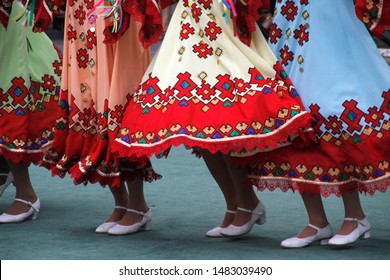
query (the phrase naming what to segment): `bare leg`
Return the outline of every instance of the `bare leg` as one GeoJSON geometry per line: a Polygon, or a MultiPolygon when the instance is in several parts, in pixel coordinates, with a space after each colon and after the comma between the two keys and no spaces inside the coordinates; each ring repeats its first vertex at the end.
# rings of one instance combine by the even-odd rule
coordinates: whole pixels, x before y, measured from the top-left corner
{"type": "MultiPolygon", "coordinates": [[[[321,195],[317,194],[311,195],[313,194],[303,193],[302,198],[304,203],[309,217],[309,223],[319,228],[325,228],[329,223],[326,216],[322,201],[321,195]]],[[[318,232],[312,228],[307,226],[299,233],[297,235],[298,238],[303,238],[311,236],[316,234],[318,232]]]]}
{"type": "MultiPolygon", "coordinates": [[[[15,164],[11,161],[7,161],[10,169],[14,176],[14,182],[16,189],[16,198],[17,198],[34,203],[37,200],[37,196],[35,192],[31,183],[28,170],[28,166],[22,163],[15,164]]],[[[30,209],[30,206],[24,203],[18,201],[14,201],[11,205],[6,211],[6,213],[12,215],[16,215],[21,213],[26,212],[30,209]]]]}
{"type": "MultiPolygon", "coordinates": [[[[120,187],[110,187],[110,190],[113,196],[115,204],[115,206],[127,207],[128,199],[128,193],[124,184],[123,182],[120,187]]],[[[126,209],[118,208],[114,208],[114,209],[111,215],[107,220],[106,222],[116,222],[122,219],[122,218],[126,213],[126,209]]]]}
{"type": "MultiPolygon", "coordinates": [[[[202,150],[202,156],[210,172],[217,183],[222,192],[225,199],[227,209],[232,211],[236,211],[237,204],[234,183],[230,175],[228,170],[224,159],[221,153],[212,154],[206,150],[202,150]]],[[[232,213],[225,212],[225,215],[220,225],[219,226],[223,228],[228,226],[232,221],[235,215],[232,213]]]]}
{"type": "MultiPolygon", "coordinates": [[[[244,181],[247,179],[248,173],[246,169],[236,167],[232,165],[231,160],[228,156],[223,156],[227,169],[233,182],[236,194],[237,203],[237,207],[246,209],[251,210],[255,209],[259,202],[259,200],[256,195],[254,191],[253,187],[249,187],[244,185],[244,181]]],[[[252,214],[247,212],[242,211],[238,211],[233,220],[232,225],[239,226],[246,224],[250,219],[252,214]]]]}
{"type": "MultiPolygon", "coordinates": [[[[356,218],[360,220],[364,218],[365,216],[360,201],[359,194],[357,190],[356,190],[352,193],[344,193],[342,196],[345,212],[345,217],[354,218],[356,218]]],[[[341,227],[338,232],[338,234],[345,235],[349,234],[350,233],[357,227],[357,223],[353,221],[344,221],[341,227]]]]}
{"type": "MultiPolygon", "coordinates": [[[[143,182],[142,178],[137,178],[131,182],[127,182],[128,187],[129,197],[127,208],[146,213],[149,209],[145,200],[143,189],[143,182]]],[[[141,222],[143,218],[141,215],[128,211],[126,213],[120,221],[119,224],[124,226],[128,226],[137,223],[141,222]]]]}

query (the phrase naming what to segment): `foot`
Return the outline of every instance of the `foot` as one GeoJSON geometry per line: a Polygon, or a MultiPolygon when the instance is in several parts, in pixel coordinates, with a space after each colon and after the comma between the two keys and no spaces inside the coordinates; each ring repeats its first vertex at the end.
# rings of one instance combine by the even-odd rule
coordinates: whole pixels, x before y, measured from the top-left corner
{"type": "Polygon", "coordinates": [[[346,217],[343,224],[342,229],[343,234],[341,234],[341,230],[329,240],[329,245],[340,246],[348,245],[355,242],[359,239],[366,239],[370,238],[371,229],[371,225],[367,218],[365,217],[362,219],[346,217]],[[353,223],[354,226],[347,224],[347,222],[353,223]],[[348,232],[347,230],[353,228],[348,232]]]}
{"type": "Polygon", "coordinates": [[[127,212],[127,208],[123,206],[115,206],[115,207],[112,213],[108,219],[107,218],[106,222],[119,222],[124,216],[127,212]]]}
{"type": "Polygon", "coordinates": [[[127,210],[127,208],[122,206],[115,206],[114,210],[110,217],[109,217],[107,221],[97,227],[95,230],[96,233],[107,233],[109,229],[116,225],[122,219],[125,214],[127,210]]]}
{"type": "Polygon", "coordinates": [[[225,213],[224,218],[222,222],[219,226],[219,227],[224,228],[225,228],[230,225],[233,221],[236,213],[238,212],[234,210],[227,210],[225,213]]]}
{"type": "Polygon", "coordinates": [[[215,238],[219,237],[223,237],[225,236],[221,234],[221,230],[229,226],[232,222],[234,218],[234,216],[237,212],[238,211],[228,209],[225,213],[224,218],[221,224],[218,226],[210,230],[206,233],[206,237],[215,238]]]}
{"type": "MultiPolygon", "coordinates": [[[[241,211],[239,210],[234,216],[234,220],[230,223],[235,226],[241,226],[248,223],[251,219],[253,214],[247,211],[241,211]]],[[[239,208],[243,209],[254,209],[262,202],[258,201],[253,205],[243,207],[239,207],[239,208]]]]}
{"type": "MultiPolygon", "coordinates": [[[[14,200],[10,207],[5,211],[6,214],[13,215],[18,215],[29,211],[31,207],[25,203],[15,200],[14,200]]],[[[33,197],[27,196],[20,196],[22,197],[17,197],[17,198],[34,203],[38,200],[37,196],[31,196],[33,197]]]]}
{"type": "Polygon", "coordinates": [[[296,236],[286,239],[281,242],[281,247],[286,248],[302,248],[307,246],[313,243],[318,242],[322,245],[326,245],[333,234],[332,228],[329,224],[324,227],[320,228],[315,226],[309,223],[308,225],[301,233],[296,236]],[[310,228],[311,230],[307,229],[310,228]]]}
{"type": "MultiPolygon", "coordinates": [[[[27,201],[23,199],[17,198],[15,198],[15,202],[14,202],[9,209],[13,208],[12,209],[13,214],[5,213],[4,213],[0,215],[0,223],[17,223],[22,222],[28,219],[33,220],[37,219],[40,208],[40,201],[38,197],[33,203],[32,199],[31,201],[27,201]],[[19,211],[24,207],[20,207],[20,203],[27,205],[28,209],[29,210],[23,211],[19,211]],[[18,211],[14,210],[18,208],[18,211]]],[[[12,211],[6,210],[10,212],[12,211]]]]}
{"type": "MultiPolygon", "coordinates": [[[[120,220],[118,224],[124,226],[129,226],[141,222],[143,218],[143,216],[131,211],[126,211],[126,212],[122,218],[120,220]]],[[[145,209],[133,209],[136,210],[146,213],[150,210],[147,208],[145,209]]]]}
{"type": "MultiPolygon", "coordinates": [[[[300,238],[306,238],[314,235],[317,234],[317,229],[314,228],[314,227],[307,225],[302,231],[298,233],[295,237],[300,238]]],[[[321,228],[325,228],[329,223],[326,222],[324,223],[315,224],[316,227],[321,228]]]]}
{"type": "Polygon", "coordinates": [[[237,206],[237,214],[234,219],[233,223],[231,224],[227,227],[221,230],[221,234],[227,236],[235,237],[236,236],[240,236],[246,234],[250,232],[255,223],[261,225],[266,222],[266,211],[264,206],[261,201],[258,201],[257,206],[251,209],[242,208],[237,206]],[[244,223],[240,222],[236,217],[240,212],[244,212],[245,214],[249,214],[249,221],[245,215],[241,215],[246,218],[242,220],[248,222],[244,223]],[[233,224],[238,220],[239,225],[233,224]]]}
{"type": "Polygon", "coordinates": [[[148,230],[152,219],[152,213],[150,209],[149,208],[147,212],[140,211],[133,209],[127,209],[127,212],[131,212],[140,216],[142,218],[140,219],[135,219],[132,216],[128,215],[130,221],[128,225],[118,224],[114,226],[108,230],[108,234],[113,235],[124,235],[136,233],[136,232],[148,230]],[[139,222],[132,222],[134,221],[138,220],[137,221],[139,222]]]}
{"type": "MultiPolygon", "coordinates": [[[[352,231],[356,229],[358,225],[356,221],[346,220],[344,220],[342,225],[337,233],[337,234],[342,235],[347,235],[351,233],[352,231]]],[[[365,218],[364,215],[363,217],[359,217],[358,220],[361,220],[365,218]]]]}

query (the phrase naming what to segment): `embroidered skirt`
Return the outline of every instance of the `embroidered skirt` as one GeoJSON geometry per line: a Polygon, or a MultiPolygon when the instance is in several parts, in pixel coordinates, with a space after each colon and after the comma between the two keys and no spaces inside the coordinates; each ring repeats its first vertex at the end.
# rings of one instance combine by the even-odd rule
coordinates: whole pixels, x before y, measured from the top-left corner
{"type": "Polygon", "coordinates": [[[390,184],[390,68],[380,55],[370,35],[363,24],[356,16],[352,0],[311,0],[301,1],[284,0],[276,2],[276,14],[270,33],[270,44],[296,87],[306,108],[310,111],[316,121],[314,128],[319,144],[303,150],[287,147],[274,152],[262,153],[252,157],[251,180],[260,190],[280,188],[285,191],[291,189],[301,192],[320,193],[325,196],[333,194],[340,196],[343,192],[355,190],[372,194],[376,191],[385,191],[390,184]]]}
{"type": "MultiPolygon", "coordinates": [[[[31,28],[24,25],[20,22],[9,21],[7,28],[0,24],[0,145],[0,153],[7,159],[16,163],[21,162],[28,164],[32,163],[39,164],[42,160],[43,154],[48,148],[52,141],[55,122],[55,114],[59,96],[61,68],[61,61],[60,54],[46,35],[42,33],[33,33],[31,28]]],[[[10,18],[12,19],[22,11],[18,1],[14,1],[10,18]]]]}
{"type": "Polygon", "coordinates": [[[276,59],[257,27],[252,35],[249,46],[241,41],[237,35],[236,27],[228,14],[227,9],[221,1],[180,1],[173,15],[160,49],[152,61],[128,105],[114,150],[121,158],[148,158],[154,154],[159,154],[172,146],[182,145],[206,149],[213,153],[220,151],[224,153],[271,149],[285,144],[303,128],[308,127],[312,119],[310,115],[304,111],[297,92],[283,69],[276,59]]]}

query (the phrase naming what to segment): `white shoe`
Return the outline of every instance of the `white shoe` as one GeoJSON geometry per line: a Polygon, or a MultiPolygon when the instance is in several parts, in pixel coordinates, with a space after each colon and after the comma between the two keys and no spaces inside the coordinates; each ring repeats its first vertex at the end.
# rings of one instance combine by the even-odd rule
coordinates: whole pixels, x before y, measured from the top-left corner
{"type": "Polygon", "coordinates": [[[244,235],[245,234],[249,233],[253,227],[255,223],[260,224],[260,225],[265,223],[266,221],[265,208],[260,199],[258,204],[254,210],[245,209],[237,206],[237,210],[246,212],[251,213],[251,217],[248,223],[245,224],[241,226],[237,226],[233,225],[232,224],[225,228],[222,228],[220,231],[222,235],[231,237],[244,235]]]}
{"type": "Polygon", "coordinates": [[[305,238],[301,238],[295,237],[289,238],[281,242],[281,247],[286,248],[300,248],[305,247],[315,242],[320,242],[320,245],[327,245],[329,240],[332,236],[333,235],[333,231],[329,223],[325,228],[319,228],[311,224],[308,224],[308,226],[318,231],[317,232],[316,234],[305,238]]]}
{"type": "Polygon", "coordinates": [[[18,201],[26,204],[30,206],[30,209],[26,212],[19,214],[15,215],[11,215],[6,213],[1,214],[0,217],[0,223],[15,223],[22,222],[27,219],[33,220],[37,219],[40,207],[40,202],[39,198],[33,203],[20,199],[16,198],[15,201],[18,201]]]}
{"type": "MultiPolygon", "coordinates": [[[[217,238],[226,237],[221,233],[222,227],[218,226],[210,230],[206,233],[206,237],[213,238],[217,238]]],[[[229,210],[227,208],[226,213],[235,214],[237,213],[237,211],[229,210]]]]}
{"type": "Polygon", "coordinates": [[[329,245],[340,246],[349,244],[354,242],[358,239],[367,239],[370,237],[371,229],[371,225],[366,216],[363,220],[359,220],[356,218],[347,218],[349,217],[343,219],[346,221],[353,221],[357,223],[357,226],[350,234],[344,235],[337,234],[330,239],[329,241],[329,245]]]}
{"type": "Polygon", "coordinates": [[[13,177],[12,172],[10,172],[6,174],[5,173],[1,173],[0,176],[5,176],[3,177],[7,176],[6,182],[2,185],[0,187],[0,197],[1,197],[5,189],[12,183],[13,183],[13,177]]]}
{"type": "MultiPolygon", "coordinates": [[[[96,233],[107,233],[109,229],[118,224],[120,222],[118,221],[114,222],[105,222],[97,227],[95,230],[96,233]]],[[[119,206],[115,206],[115,209],[122,209],[127,210],[127,208],[125,207],[119,206]]]]}
{"type": "Polygon", "coordinates": [[[132,209],[127,209],[127,211],[135,213],[140,215],[143,216],[141,222],[137,223],[127,226],[125,226],[118,224],[114,226],[108,230],[108,234],[113,235],[125,235],[133,233],[140,231],[148,230],[148,228],[151,222],[152,218],[152,213],[150,208],[148,212],[146,212],[146,213],[132,209]]]}

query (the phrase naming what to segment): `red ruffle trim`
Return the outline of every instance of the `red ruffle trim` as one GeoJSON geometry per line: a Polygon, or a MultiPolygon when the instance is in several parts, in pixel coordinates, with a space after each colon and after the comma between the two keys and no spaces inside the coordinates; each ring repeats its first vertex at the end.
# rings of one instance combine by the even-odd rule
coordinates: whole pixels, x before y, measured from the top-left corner
{"type": "Polygon", "coordinates": [[[126,172],[121,172],[121,174],[117,176],[105,176],[100,174],[96,171],[89,171],[85,173],[79,168],[78,163],[69,169],[70,176],[73,180],[75,185],[91,183],[98,183],[102,186],[119,187],[121,186],[121,182],[128,181],[130,182],[137,178],[141,178],[145,181],[150,182],[161,178],[162,176],[158,174],[152,169],[144,168],[145,169],[140,169],[136,171],[126,172]]]}
{"type": "Polygon", "coordinates": [[[270,9],[270,5],[269,0],[248,0],[246,4],[244,4],[240,1],[236,1],[235,8],[237,12],[237,19],[236,24],[238,31],[238,36],[242,42],[249,46],[251,42],[252,38],[252,33],[256,31],[257,26],[257,22],[260,17],[260,10],[266,10],[270,9]]]}
{"type": "Polygon", "coordinates": [[[47,162],[44,161],[39,164],[52,172],[52,176],[58,176],[63,179],[68,172],[75,185],[79,185],[81,184],[86,185],[89,183],[93,184],[98,183],[103,187],[109,186],[110,187],[121,187],[121,182],[128,181],[130,182],[137,178],[141,178],[147,182],[152,182],[162,178],[162,176],[154,171],[152,168],[145,168],[134,171],[129,171],[121,172],[120,175],[114,176],[105,176],[101,174],[95,170],[88,171],[87,173],[83,172],[79,167],[77,163],[72,166],[69,170],[64,170],[57,167],[47,162]]]}
{"type": "Polygon", "coordinates": [[[46,150],[42,150],[38,152],[31,153],[25,152],[18,152],[7,149],[0,146],[0,155],[1,155],[7,160],[9,160],[16,164],[18,163],[22,163],[28,165],[33,164],[38,165],[42,165],[43,155],[45,154],[46,150]]]}
{"type": "MultiPolygon", "coordinates": [[[[221,151],[224,154],[228,154],[232,151],[239,153],[244,150],[251,151],[255,149],[264,150],[268,148],[276,148],[281,143],[289,141],[291,136],[296,135],[300,130],[309,128],[313,120],[311,115],[307,112],[303,112],[297,115],[275,133],[271,133],[264,135],[254,135],[238,138],[231,138],[228,140],[215,140],[203,141],[200,139],[193,139],[183,135],[179,135],[173,136],[160,143],[153,145],[137,147],[138,146],[128,146],[118,140],[112,145],[111,149],[114,154],[120,158],[126,158],[131,161],[136,161],[143,165],[152,155],[158,155],[167,150],[172,146],[177,146],[184,145],[191,148],[195,148],[196,147],[207,150],[214,154],[221,151]]],[[[312,135],[305,138],[308,139],[313,139],[312,135]]],[[[311,134],[312,130],[308,133],[311,134]]],[[[304,139],[302,139],[303,144],[304,139]]]]}
{"type": "Polygon", "coordinates": [[[249,178],[246,183],[249,186],[254,186],[261,191],[267,190],[272,191],[279,189],[284,192],[291,190],[294,192],[297,191],[301,194],[305,193],[314,194],[319,194],[324,197],[328,197],[332,195],[339,197],[344,193],[351,193],[357,189],[361,193],[372,195],[377,191],[384,192],[387,190],[390,185],[390,178],[387,174],[387,178],[379,179],[372,182],[365,182],[361,180],[352,180],[344,182],[340,182],[340,184],[323,184],[323,185],[304,182],[297,182],[287,178],[277,179],[273,179],[272,177],[260,178],[249,178]]]}
{"type": "Polygon", "coordinates": [[[145,48],[147,48],[158,41],[163,33],[162,18],[159,10],[157,6],[150,0],[131,0],[133,1],[128,1],[124,4],[123,9],[133,16],[134,20],[140,22],[142,26],[139,32],[139,39],[145,48]]]}

